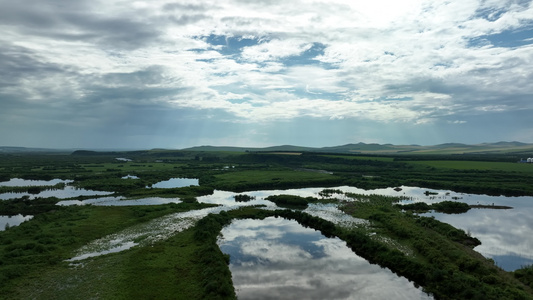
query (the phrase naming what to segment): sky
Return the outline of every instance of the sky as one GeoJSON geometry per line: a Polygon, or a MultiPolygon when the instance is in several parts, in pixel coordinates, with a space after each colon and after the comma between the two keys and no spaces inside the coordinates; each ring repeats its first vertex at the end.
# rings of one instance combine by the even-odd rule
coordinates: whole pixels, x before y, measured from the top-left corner
{"type": "Polygon", "coordinates": [[[165,1],[97,0],[0,0],[0,146],[63,148],[183,148],[203,145],[260,147],[286,144],[315,147],[332,146],[358,142],[431,145],[452,142],[471,144],[502,141],[533,142],[533,1],[481,0],[328,1],[270,0],[165,1]]]}

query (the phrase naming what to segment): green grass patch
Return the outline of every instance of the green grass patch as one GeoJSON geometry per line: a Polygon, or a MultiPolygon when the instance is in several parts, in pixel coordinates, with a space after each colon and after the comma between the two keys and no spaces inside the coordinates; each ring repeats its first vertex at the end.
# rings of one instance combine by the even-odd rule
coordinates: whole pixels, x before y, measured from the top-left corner
{"type": "Polygon", "coordinates": [[[321,156],[332,158],[340,158],[350,160],[371,160],[389,162],[391,162],[395,159],[393,157],[389,157],[371,156],[366,156],[346,155],[323,155],[321,156]]]}
{"type": "Polygon", "coordinates": [[[504,162],[494,162],[472,161],[440,161],[437,160],[433,161],[412,161],[406,162],[410,164],[423,165],[435,168],[442,169],[469,170],[486,170],[495,171],[516,172],[520,172],[524,173],[533,174],[533,164],[514,163],[504,162]]]}
{"type": "Polygon", "coordinates": [[[247,170],[245,171],[236,171],[219,174],[214,176],[215,180],[211,183],[216,189],[230,190],[238,192],[255,189],[270,189],[294,187],[299,187],[323,185],[330,185],[338,183],[340,178],[334,175],[315,172],[311,172],[287,170],[247,170]]]}

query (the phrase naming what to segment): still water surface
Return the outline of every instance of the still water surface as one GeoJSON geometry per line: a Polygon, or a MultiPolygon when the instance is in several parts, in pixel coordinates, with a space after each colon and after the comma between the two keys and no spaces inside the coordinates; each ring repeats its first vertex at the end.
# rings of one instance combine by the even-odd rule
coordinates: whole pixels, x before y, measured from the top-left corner
{"type": "Polygon", "coordinates": [[[29,220],[34,217],[31,215],[24,215],[21,214],[13,216],[8,216],[0,215],[0,231],[4,231],[7,227],[11,227],[19,225],[23,222],[29,220]]]}
{"type": "Polygon", "coordinates": [[[74,180],[69,180],[53,179],[48,181],[42,180],[28,180],[17,178],[12,178],[10,181],[0,182],[0,186],[11,186],[15,187],[28,186],[53,186],[59,183],[63,183],[68,184],[62,189],[56,189],[44,190],[37,194],[23,193],[15,193],[11,192],[5,193],[0,193],[0,200],[4,200],[20,198],[27,195],[29,199],[42,198],[55,197],[61,199],[71,198],[81,196],[90,196],[107,195],[114,194],[111,192],[89,190],[68,185],[74,180]]]}
{"type": "Polygon", "coordinates": [[[162,181],[152,185],[151,187],[156,188],[176,188],[190,186],[198,186],[199,184],[199,180],[194,178],[171,178],[171,179],[164,181],[162,181]]]}
{"type": "Polygon", "coordinates": [[[51,186],[55,185],[59,183],[69,183],[74,181],[72,180],[63,180],[59,179],[45,180],[29,180],[18,178],[13,178],[8,181],[6,181],[0,182],[0,186],[51,186]]]}
{"type": "Polygon", "coordinates": [[[324,237],[319,231],[303,227],[295,221],[271,217],[262,220],[254,220],[250,219],[236,220],[222,230],[222,237],[219,241],[221,251],[230,255],[230,268],[234,285],[239,299],[432,299],[406,279],[376,265],[371,264],[351,251],[341,239],[324,237]]]}

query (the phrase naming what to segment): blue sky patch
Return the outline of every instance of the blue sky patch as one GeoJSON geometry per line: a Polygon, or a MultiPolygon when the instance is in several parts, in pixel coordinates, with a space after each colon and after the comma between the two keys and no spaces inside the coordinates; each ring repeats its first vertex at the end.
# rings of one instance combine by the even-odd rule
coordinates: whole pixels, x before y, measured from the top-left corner
{"type": "Polygon", "coordinates": [[[506,47],[510,48],[524,46],[524,45],[533,44],[533,25],[525,29],[517,30],[510,30],[504,31],[500,33],[489,35],[485,35],[474,38],[469,41],[469,47],[477,47],[489,45],[492,45],[496,47],[506,47]]]}
{"type": "Polygon", "coordinates": [[[259,39],[255,38],[239,37],[233,37],[221,35],[210,35],[204,40],[208,43],[214,46],[222,46],[222,48],[216,51],[224,55],[232,55],[240,53],[244,47],[247,47],[259,44],[259,39]]]}

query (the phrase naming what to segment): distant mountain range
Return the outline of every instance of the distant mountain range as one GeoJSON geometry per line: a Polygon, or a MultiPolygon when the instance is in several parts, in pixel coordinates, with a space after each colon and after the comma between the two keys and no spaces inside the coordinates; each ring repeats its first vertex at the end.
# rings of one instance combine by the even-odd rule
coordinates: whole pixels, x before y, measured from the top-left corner
{"type": "Polygon", "coordinates": [[[66,149],[56,149],[42,148],[20,147],[4,146],[0,146],[0,153],[62,153],[66,153],[71,152],[74,150],[66,149]]]}
{"type": "Polygon", "coordinates": [[[229,147],[203,146],[181,149],[188,151],[208,151],[253,152],[313,152],[374,154],[446,154],[489,153],[525,153],[530,152],[533,156],[533,144],[529,144],[518,142],[498,142],[496,143],[489,143],[475,144],[471,145],[458,143],[448,143],[430,146],[410,145],[400,145],[367,143],[348,144],[339,146],[327,147],[306,147],[287,145],[260,148],[246,147],[229,147]]]}
{"type": "MultiPolygon", "coordinates": [[[[351,144],[329,147],[306,147],[290,145],[285,145],[259,148],[255,147],[207,146],[202,146],[180,149],[182,151],[217,151],[240,152],[319,152],[336,153],[369,154],[475,154],[487,154],[491,153],[498,154],[506,153],[523,154],[521,153],[533,155],[533,144],[517,142],[499,142],[495,143],[486,143],[469,145],[460,143],[448,143],[430,146],[381,144],[372,143],[368,144],[364,143],[351,144]]],[[[38,148],[16,147],[6,147],[0,146],[0,153],[70,153],[77,149],[60,149],[38,148]]],[[[115,150],[107,149],[84,149],[101,152],[119,152],[132,151],[134,150],[119,149],[115,150]]],[[[162,151],[177,150],[179,149],[152,149],[152,151],[162,151]]]]}

